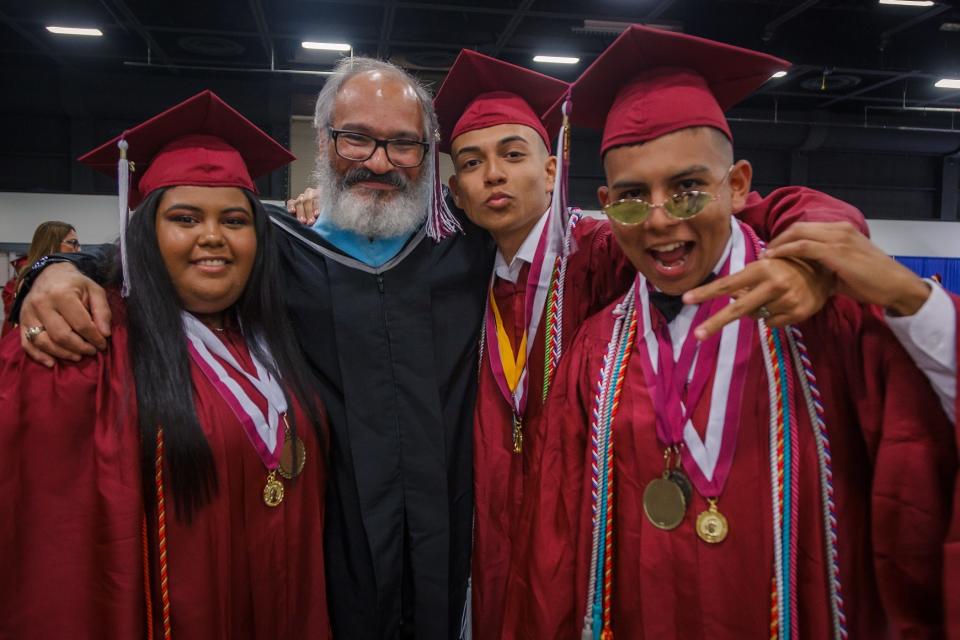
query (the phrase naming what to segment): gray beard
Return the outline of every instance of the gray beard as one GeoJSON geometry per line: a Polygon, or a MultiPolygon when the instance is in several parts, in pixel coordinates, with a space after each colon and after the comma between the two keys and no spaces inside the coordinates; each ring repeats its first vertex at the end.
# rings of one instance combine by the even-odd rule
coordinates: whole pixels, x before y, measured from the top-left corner
{"type": "Polygon", "coordinates": [[[373,239],[384,239],[410,235],[425,223],[430,203],[431,185],[427,177],[430,171],[424,171],[416,182],[410,182],[398,191],[386,192],[371,190],[356,190],[344,186],[342,178],[336,174],[326,155],[322,153],[318,155],[314,173],[314,181],[319,191],[319,214],[333,226],[373,239]]]}

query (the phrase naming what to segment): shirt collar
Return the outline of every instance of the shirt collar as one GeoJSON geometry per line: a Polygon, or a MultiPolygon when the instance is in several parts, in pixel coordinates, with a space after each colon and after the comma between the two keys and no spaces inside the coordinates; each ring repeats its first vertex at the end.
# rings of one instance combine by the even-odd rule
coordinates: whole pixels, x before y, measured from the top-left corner
{"type": "Polygon", "coordinates": [[[541,216],[524,240],[514,257],[508,265],[500,250],[497,250],[494,267],[496,276],[511,283],[516,285],[523,263],[532,264],[540,238],[544,230],[550,209],[548,208],[541,216]]]}

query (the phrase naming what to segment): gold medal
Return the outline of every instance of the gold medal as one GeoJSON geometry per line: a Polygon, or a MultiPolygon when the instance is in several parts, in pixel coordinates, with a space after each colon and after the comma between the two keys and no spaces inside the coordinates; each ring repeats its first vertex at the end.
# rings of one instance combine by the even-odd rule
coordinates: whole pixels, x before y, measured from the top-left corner
{"type": "Polygon", "coordinates": [[[287,479],[291,479],[296,477],[301,473],[304,468],[306,459],[306,451],[302,440],[294,436],[289,438],[289,434],[282,447],[279,462],[278,470],[281,476],[287,479]]]}
{"type": "Polygon", "coordinates": [[[709,505],[708,510],[699,514],[696,524],[696,530],[699,537],[706,542],[710,544],[717,544],[722,542],[727,536],[729,532],[729,527],[728,522],[724,515],[720,513],[717,507],[715,498],[708,499],[709,505]]]}
{"type": "Polygon", "coordinates": [[[266,505],[270,507],[276,507],[281,504],[284,498],[284,487],[282,483],[276,479],[276,469],[268,474],[266,483],[263,490],[263,500],[266,505]]]}
{"type": "Polygon", "coordinates": [[[686,510],[686,501],[683,491],[679,485],[668,479],[669,473],[665,472],[663,477],[657,478],[651,481],[644,490],[643,499],[644,512],[649,520],[655,527],[665,530],[675,529],[683,520],[686,510]]]}

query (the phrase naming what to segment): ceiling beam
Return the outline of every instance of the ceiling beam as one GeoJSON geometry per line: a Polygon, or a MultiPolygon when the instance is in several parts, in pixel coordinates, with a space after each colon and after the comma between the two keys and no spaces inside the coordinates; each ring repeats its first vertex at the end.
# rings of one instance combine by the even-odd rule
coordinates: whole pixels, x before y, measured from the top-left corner
{"type": "Polygon", "coordinates": [[[664,13],[674,4],[675,0],[661,0],[661,2],[648,13],[644,18],[645,20],[650,21],[657,19],[664,13]]]}
{"type": "Polygon", "coordinates": [[[938,103],[944,102],[955,99],[960,99],[960,92],[952,92],[940,97],[935,99],[929,102],[938,103]]]}
{"type": "Polygon", "coordinates": [[[129,33],[129,30],[115,11],[106,0],[100,0],[100,4],[104,9],[112,18],[114,23],[119,29],[125,33],[129,33]]]}
{"type": "MultiPolygon", "coordinates": [[[[119,15],[123,23],[127,25],[142,38],[146,45],[151,56],[156,55],[164,66],[171,67],[172,65],[170,58],[159,44],[142,24],[136,16],[123,0],[108,0],[119,15]]],[[[172,73],[177,74],[176,70],[170,69],[172,73]]]]}
{"type": "MultiPolygon", "coordinates": [[[[934,100],[912,99],[894,98],[874,96],[870,97],[861,95],[851,97],[848,99],[859,102],[872,102],[899,105],[916,106],[922,106],[929,105],[935,102],[934,100]]],[[[783,97],[817,99],[817,94],[796,91],[769,91],[764,96],[773,97],[783,97]]],[[[944,106],[960,106],[960,104],[948,103],[944,106]]],[[[935,101],[939,104],[941,100],[935,101]]]]}
{"type": "Polygon", "coordinates": [[[818,4],[821,0],[806,0],[765,25],[763,28],[762,40],[767,41],[772,39],[777,29],[781,26],[797,16],[818,4]]]}
{"type": "Polygon", "coordinates": [[[260,0],[248,0],[248,4],[256,25],[258,34],[260,38],[262,46],[272,68],[274,64],[274,48],[269,29],[269,25],[260,0]]]}
{"type": "Polygon", "coordinates": [[[43,54],[53,60],[61,66],[66,67],[70,66],[66,60],[38,36],[21,26],[4,12],[0,10],[0,22],[4,23],[43,54]]]}
{"type": "Polygon", "coordinates": [[[395,0],[388,0],[384,6],[384,11],[381,23],[381,27],[379,41],[377,47],[377,57],[381,59],[386,59],[389,53],[389,47],[390,35],[393,29],[397,5],[395,0]]]}
{"type": "MultiPolygon", "coordinates": [[[[424,10],[442,12],[469,13],[499,15],[514,15],[517,10],[506,7],[492,7],[462,4],[439,3],[404,1],[397,1],[395,6],[399,9],[405,9],[424,10]]],[[[531,10],[526,12],[526,16],[567,20],[581,20],[590,19],[625,22],[636,22],[643,19],[643,15],[639,13],[630,16],[612,15],[599,15],[595,13],[531,10]]],[[[311,4],[344,4],[356,6],[374,6],[381,7],[385,5],[385,0],[311,0],[311,4]]]]}
{"type": "Polygon", "coordinates": [[[880,48],[882,50],[893,36],[924,22],[953,8],[948,4],[944,4],[935,6],[923,13],[911,19],[881,33],[880,38],[880,48]]]}
{"type": "Polygon", "coordinates": [[[522,0],[517,6],[506,27],[501,31],[500,35],[490,51],[490,55],[494,57],[498,57],[503,49],[513,36],[522,21],[533,4],[534,0],[522,0]]]}
{"type": "Polygon", "coordinates": [[[855,91],[836,97],[817,106],[818,109],[824,109],[854,97],[862,95],[891,84],[920,75],[918,71],[911,71],[909,72],[904,72],[886,79],[870,84],[855,91]]]}

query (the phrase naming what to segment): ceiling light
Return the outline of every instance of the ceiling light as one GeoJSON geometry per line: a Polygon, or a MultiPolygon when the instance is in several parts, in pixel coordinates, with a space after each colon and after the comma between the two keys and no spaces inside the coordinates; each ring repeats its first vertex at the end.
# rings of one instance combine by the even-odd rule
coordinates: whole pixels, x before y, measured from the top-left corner
{"type": "Polygon", "coordinates": [[[324,42],[302,41],[301,46],[305,49],[344,52],[348,52],[352,50],[351,44],[341,43],[328,43],[324,42]]]}
{"type": "Polygon", "coordinates": [[[928,7],[937,4],[932,0],[879,0],[879,4],[924,7],[928,7]]]}
{"type": "Polygon", "coordinates": [[[787,75],[787,71],[783,70],[781,70],[772,74],[771,79],[783,78],[787,75]]]}
{"type": "Polygon", "coordinates": [[[52,26],[47,26],[46,29],[50,32],[55,34],[66,35],[91,36],[102,36],[103,34],[100,29],[92,28],[81,28],[52,26]]]}
{"type": "Polygon", "coordinates": [[[546,55],[536,55],[533,59],[534,62],[564,64],[579,64],[579,58],[575,57],[550,56],[546,55]]]}
{"type": "Polygon", "coordinates": [[[935,83],[935,87],[942,88],[956,89],[960,89],[960,78],[944,78],[935,83]]]}

